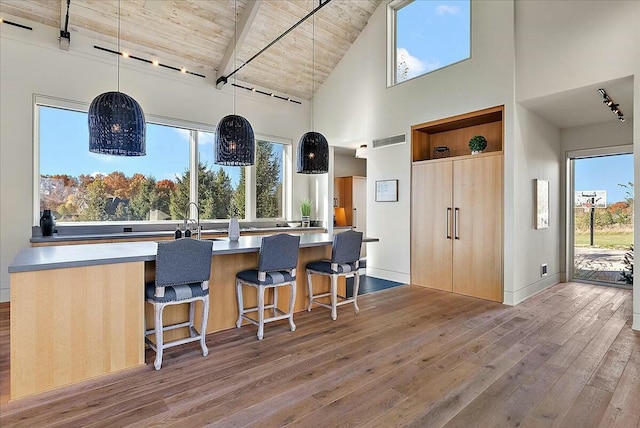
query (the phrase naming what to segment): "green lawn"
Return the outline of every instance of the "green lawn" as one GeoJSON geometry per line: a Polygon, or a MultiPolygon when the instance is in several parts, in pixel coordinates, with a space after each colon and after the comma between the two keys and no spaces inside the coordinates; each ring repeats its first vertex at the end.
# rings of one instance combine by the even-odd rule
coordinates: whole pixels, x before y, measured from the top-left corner
{"type": "MultiPolygon", "coordinates": [[[[596,230],[594,236],[594,245],[600,247],[611,248],[628,249],[633,242],[633,233],[627,232],[614,232],[610,231],[604,232],[600,232],[596,230]]],[[[590,242],[590,234],[587,232],[575,232],[575,246],[589,246],[590,242]]]]}

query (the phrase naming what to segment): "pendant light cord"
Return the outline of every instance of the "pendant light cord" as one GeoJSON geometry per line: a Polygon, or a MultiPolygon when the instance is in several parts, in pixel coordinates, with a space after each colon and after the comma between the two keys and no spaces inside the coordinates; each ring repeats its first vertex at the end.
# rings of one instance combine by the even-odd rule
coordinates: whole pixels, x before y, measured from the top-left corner
{"type": "MultiPolygon", "coordinates": [[[[312,102],[311,111],[312,119],[311,130],[314,131],[314,121],[315,111],[314,107],[315,101],[315,94],[314,96],[315,88],[315,13],[312,17],[312,95],[311,93],[312,98],[312,102]]],[[[312,1],[312,7],[313,5],[313,0],[312,1]]]]}
{"type": "MultiPolygon", "coordinates": [[[[234,69],[236,69],[237,61],[237,0],[234,0],[234,69]]],[[[234,117],[236,114],[236,76],[234,73],[233,79],[234,77],[233,86],[233,111],[234,117]]]]}
{"type": "Polygon", "coordinates": [[[121,0],[118,0],[118,15],[117,38],[118,49],[117,64],[117,91],[120,92],[119,88],[120,80],[120,56],[122,55],[121,51],[120,38],[120,32],[121,10],[121,0]]]}

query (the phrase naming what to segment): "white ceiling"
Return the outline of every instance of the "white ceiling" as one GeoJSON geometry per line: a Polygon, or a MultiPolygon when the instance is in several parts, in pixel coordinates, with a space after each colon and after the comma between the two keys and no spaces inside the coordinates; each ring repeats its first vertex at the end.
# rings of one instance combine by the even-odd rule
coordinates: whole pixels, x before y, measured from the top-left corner
{"type": "Polygon", "coordinates": [[[603,103],[603,99],[598,90],[603,88],[608,95],[619,107],[626,120],[631,120],[633,116],[633,76],[614,80],[571,90],[521,102],[519,103],[561,129],[613,121],[618,122],[617,116],[603,103]]]}

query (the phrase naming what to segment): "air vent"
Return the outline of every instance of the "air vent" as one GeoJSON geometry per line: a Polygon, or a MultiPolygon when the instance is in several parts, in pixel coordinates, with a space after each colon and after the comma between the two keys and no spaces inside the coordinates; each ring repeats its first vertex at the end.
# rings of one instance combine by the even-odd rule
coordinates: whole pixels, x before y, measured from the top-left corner
{"type": "Polygon", "coordinates": [[[391,145],[402,144],[406,142],[406,134],[401,134],[399,135],[393,136],[385,138],[379,139],[374,139],[372,143],[372,148],[377,148],[389,146],[391,145]]]}

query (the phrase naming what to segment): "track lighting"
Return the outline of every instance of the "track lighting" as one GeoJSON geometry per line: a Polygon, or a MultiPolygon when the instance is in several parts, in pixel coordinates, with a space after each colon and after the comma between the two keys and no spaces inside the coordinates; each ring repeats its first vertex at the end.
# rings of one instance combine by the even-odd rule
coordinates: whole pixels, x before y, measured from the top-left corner
{"type": "Polygon", "coordinates": [[[603,99],[603,103],[608,107],[609,107],[612,112],[617,115],[617,117],[620,122],[624,122],[625,120],[623,114],[620,110],[619,108],[619,104],[617,104],[609,97],[604,89],[598,89],[599,93],[602,95],[603,99]]]}

